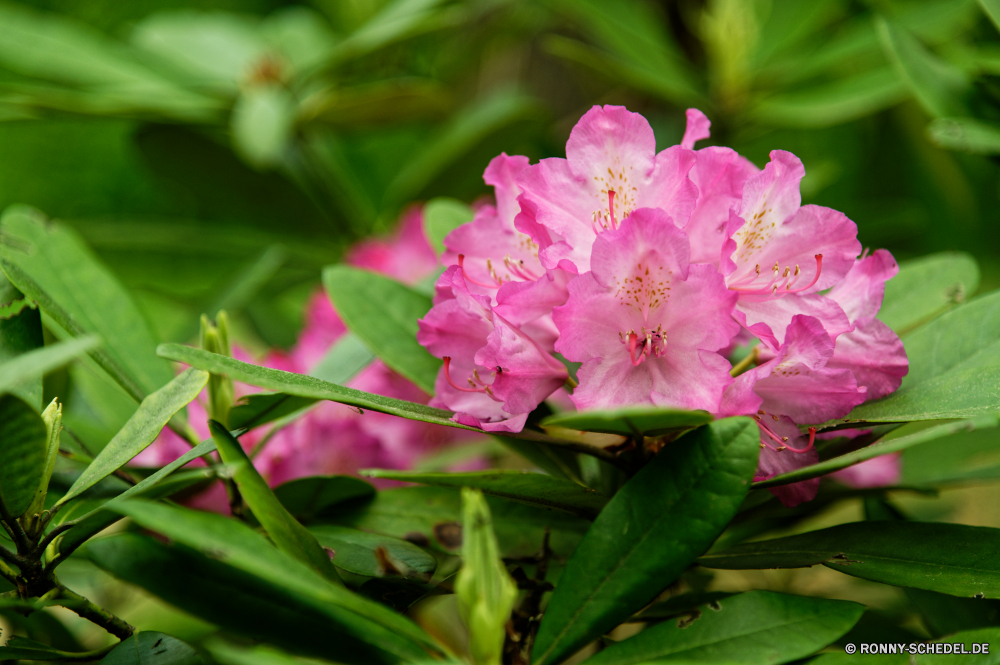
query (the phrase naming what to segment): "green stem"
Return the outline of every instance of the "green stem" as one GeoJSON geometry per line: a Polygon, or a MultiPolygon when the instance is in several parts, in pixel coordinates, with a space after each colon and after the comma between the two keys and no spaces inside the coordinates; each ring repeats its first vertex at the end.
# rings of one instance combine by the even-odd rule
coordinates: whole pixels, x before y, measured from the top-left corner
{"type": "Polygon", "coordinates": [[[2,577],[12,584],[17,585],[17,573],[9,566],[5,562],[0,561],[0,577],[2,577]]]}
{"type": "Polygon", "coordinates": [[[759,348],[755,346],[746,357],[734,366],[731,369],[730,373],[732,377],[736,377],[748,369],[759,359],[759,348]]]}
{"type": "Polygon", "coordinates": [[[58,603],[74,612],[83,618],[103,628],[108,632],[121,640],[125,640],[133,634],[135,630],[131,625],[115,616],[86,598],[57,583],[59,590],[58,601],[70,601],[58,603]]]}

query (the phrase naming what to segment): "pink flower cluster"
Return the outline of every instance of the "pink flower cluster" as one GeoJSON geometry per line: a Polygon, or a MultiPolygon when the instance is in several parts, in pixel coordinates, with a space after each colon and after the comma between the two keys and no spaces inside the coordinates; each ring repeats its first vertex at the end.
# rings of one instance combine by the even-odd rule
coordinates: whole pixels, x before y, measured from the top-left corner
{"type": "MultiPolygon", "coordinates": [[[[361,468],[411,468],[418,458],[441,448],[472,439],[468,432],[372,412],[358,413],[355,409],[332,402],[322,402],[293,423],[273,434],[254,458],[255,466],[272,486],[306,476],[356,473],[361,468]]],[[[347,262],[413,284],[432,275],[438,267],[437,257],[424,236],[421,209],[414,208],[404,215],[396,234],[388,240],[369,240],[354,247],[347,256],[347,262]]],[[[324,292],[312,296],[306,315],[306,324],[294,348],[287,353],[271,352],[257,364],[298,373],[308,373],[347,331],[324,292]]],[[[346,384],[359,390],[426,404],[431,398],[415,385],[376,360],[346,384]]],[[[164,430],[155,442],[132,461],[139,466],[159,467],[175,459],[191,449],[186,442],[170,430],[164,430]]],[[[187,408],[190,423],[200,437],[209,438],[205,393],[187,408]]],[[[211,489],[195,498],[192,503],[203,508],[221,510],[226,504],[223,489],[216,483],[211,489]]],[[[240,439],[247,452],[255,451],[269,433],[266,429],[250,431],[240,439]]],[[[237,398],[260,390],[236,383],[237,398]]],[[[241,348],[234,347],[234,357],[247,362],[255,362],[241,348]]]]}
{"type": "MultiPolygon", "coordinates": [[[[530,411],[568,381],[567,368],[554,354],[581,365],[571,398],[578,410],[640,404],[706,410],[718,416],[747,415],[757,420],[761,435],[760,480],[817,461],[813,427],[803,434],[802,427],[841,418],[857,405],[895,391],[909,367],[899,338],[876,318],[887,282],[899,268],[885,249],[862,255],[856,225],[837,210],[801,203],[799,185],[805,171],[800,160],[788,152],[774,151],[762,171],[728,147],[694,148],[696,141],[709,137],[709,120],[692,108],[682,143],[657,152],[653,132],[646,119],[619,106],[592,107],[571,131],[564,158],[545,159],[533,165],[524,157],[501,154],[489,164],[483,179],[495,189],[496,205],[479,208],[474,220],[446,236],[445,271],[437,283],[433,309],[420,322],[418,341],[443,361],[432,403],[456,411],[455,420],[491,431],[520,431],[530,411]],[[738,374],[728,359],[736,348],[755,342],[758,364],[738,374]]],[[[775,490],[790,506],[816,495],[818,479],[775,490]]]]}

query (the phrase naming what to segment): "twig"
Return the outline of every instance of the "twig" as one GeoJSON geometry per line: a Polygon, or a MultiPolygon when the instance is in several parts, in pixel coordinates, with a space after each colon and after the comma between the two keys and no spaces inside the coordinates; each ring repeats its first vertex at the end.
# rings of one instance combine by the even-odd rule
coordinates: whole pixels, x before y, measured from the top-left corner
{"type": "Polygon", "coordinates": [[[86,598],[57,583],[59,593],[55,601],[68,601],[58,603],[74,612],[83,618],[103,628],[108,632],[121,640],[125,640],[133,634],[135,630],[131,625],[102,608],[86,598]]]}
{"type": "Polygon", "coordinates": [[[17,573],[12,569],[4,562],[0,561],[0,577],[2,577],[12,584],[17,585],[17,573]]]}
{"type": "Polygon", "coordinates": [[[43,553],[50,543],[54,541],[56,537],[76,526],[77,522],[66,522],[53,528],[39,543],[35,551],[40,554],[43,553]]]}
{"type": "Polygon", "coordinates": [[[0,522],[8,533],[15,544],[18,554],[24,554],[30,550],[28,538],[17,519],[10,515],[10,514],[0,501],[0,522]]]}

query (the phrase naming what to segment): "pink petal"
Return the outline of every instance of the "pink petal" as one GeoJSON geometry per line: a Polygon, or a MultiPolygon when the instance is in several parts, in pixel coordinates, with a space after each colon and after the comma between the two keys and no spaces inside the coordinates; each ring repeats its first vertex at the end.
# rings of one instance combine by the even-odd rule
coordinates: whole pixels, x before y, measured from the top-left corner
{"type": "Polygon", "coordinates": [[[828,363],[828,367],[849,369],[856,378],[859,386],[867,387],[867,400],[879,399],[894,392],[900,387],[903,378],[908,372],[908,358],[902,343],[898,336],[884,323],[875,318],[858,324],[854,330],[838,337],[833,357],[828,363]]]}
{"type": "Polygon", "coordinates": [[[852,328],[846,315],[836,302],[819,294],[807,295],[793,295],[756,302],[741,297],[736,303],[734,316],[737,321],[773,350],[777,349],[785,342],[785,332],[795,316],[804,315],[817,319],[830,337],[834,338],[852,328]]]}
{"type": "MultiPolygon", "coordinates": [[[[692,263],[706,263],[719,266],[723,255],[723,248],[730,236],[727,232],[731,211],[741,203],[744,185],[749,174],[745,166],[745,160],[730,148],[710,147],[696,152],[697,160],[689,175],[699,191],[696,206],[684,228],[692,243],[692,263]]],[[[734,242],[729,252],[730,257],[736,247],[734,242]]]]}
{"type": "MultiPolygon", "coordinates": [[[[819,459],[817,451],[813,447],[804,453],[796,453],[788,449],[778,452],[771,447],[777,445],[762,433],[761,442],[765,444],[761,449],[756,480],[766,479],[817,463],[819,459]]],[[[816,478],[768,489],[787,507],[794,507],[801,503],[815,498],[819,487],[819,478],[816,478]]],[[[796,448],[806,448],[805,438],[799,434],[798,427],[789,419],[783,417],[780,421],[769,423],[769,427],[778,435],[788,437],[788,443],[796,448]]]]}
{"type": "Polygon", "coordinates": [[[413,284],[433,273],[438,267],[437,256],[424,235],[422,220],[422,208],[414,206],[405,212],[397,230],[390,238],[383,240],[375,239],[365,241],[355,246],[349,253],[346,261],[352,265],[368,269],[391,277],[408,284],[413,284]]]}
{"type": "Polygon", "coordinates": [[[830,474],[830,477],[844,484],[854,488],[871,488],[889,486],[898,483],[902,475],[901,462],[901,453],[894,453],[873,458],[830,474]]]}
{"type": "Polygon", "coordinates": [[[886,282],[898,273],[898,265],[888,250],[878,249],[869,256],[857,260],[844,279],[833,288],[827,295],[841,306],[853,324],[874,320],[882,304],[886,282]]]}
{"type": "Polygon", "coordinates": [[[710,121],[700,110],[693,108],[686,109],[686,128],[680,145],[687,149],[693,149],[695,143],[699,140],[710,138],[710,121]]]}

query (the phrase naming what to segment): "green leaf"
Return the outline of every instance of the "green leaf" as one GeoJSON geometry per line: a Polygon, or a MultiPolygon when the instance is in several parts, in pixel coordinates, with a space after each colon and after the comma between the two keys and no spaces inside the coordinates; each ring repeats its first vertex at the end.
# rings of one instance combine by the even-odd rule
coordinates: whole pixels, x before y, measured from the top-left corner
{"type": "Polygon", "coordinates": [[[1000,642],[1000,628],[991,627],[959,632],[936,641],[952,644],[954,650],[960,644],[964,645],[965,654],[921,654],[912,659],[914,665],[952,665],[963,662],[974,662],[978,665],[997,665],[1000,661],[1000,655],[994,645],[1000,642]],[[971,660],[967,654],[976,654],[975,646],[981,647],[988,644],[989,655],[981,654],[971,660]]]}
{"type": "Polygon", "coordinates": [[[948,308],[964,301],[974,294],[979,284],[979,268],[974,258],[964,252],[942,252],[901,263],[898,274],[886,283],[884,299],[877,317],[895,331],[903,334],[926,322],[948,308]]]}
{"type": "Polygon", "coordinates": [[[327,637],[364,642],[403,660],[415,660],[426,656],[425,649],[440,653],[441,649],[427,634],[409,620],[374,602],[363,598],[333,583],[312,568],[274,547],[262,536],[243,523],[214,514],[134,499],[118,504],[115,508],[142,526],[158,532],[179,543],[198,550],[216,559],[294,595],[303,603],[320,612],[335,624],[327,637]]]}
{"type": "Polygon", "coordinates": [[[909,371],[898,391],[880,400],[859,405],[848,415],[846,421],[897,422],[951,418],[965,418],[996,413],[1000,408],[1000,292],[991,292],[946,312],[928,324],[915,330],[903,339],[909,362],[909,371]]]}
{"type": "Polygon", "coordinates": [[[902,475],[899,481],[900,485],[937,487],[946,484],[977,481],[1000,478],[1000,448],[996,444],[996,432],[988,428],[974,431],[960,431],[907,449],[902,456],[902,475]]]}
{"type": "Polygon", "coordinates": [[[235,147],[248,163],[257,168],[265,168],[278,166],[291,139],[297,111],[295,101],[288,90],[278,84],[252,86],[239,97],[233,109],[231,130],[235,147]]]}
{"type": "MultiPolygon", "coordinates": [[[[0,273],[0,365],[26,352],[42,347],[44,343],[40,314],[35,305],[23,296],[4,275],[0,273]]],[[[37,411],[42,410],[42,375],[38,374],[9,390],[22,398],[37,411]]]]}
{"type": "Polygon", "coordinates": [[[280,393],[258,393],[243,396],[239,399],[239,403],[230,410],[228,420],[229,426],[234,429],[252,429],[267,424],[308,407],[317,402],[315,398],[298,397],[280,393]]]}
{"type": "Polygon", "coordinates": [[[586,661],[588,665],[628,665],[658,661],[766,664],[786,663],[812,655],[844,634],[858,621],[864,611],[864,606],[853,602],[796,596],[766,591],[751,591],[717,601],[719,609],[706,610],[689,622],[665,622],[647,628],[637,635],[612,645],[586,661]]]}
{"type": "Polygon", "coordinates": [[[108,650],[103,649],[87,652],[68,652],[55,649],[51,647],[20,636],[13,636],[6,642],[6,646],[0,647],[0,662],[14,662],[20,659],[35,661],[78,661],[89,662],[104,655],[108,650]]]}
{"type": "Polygon", "coordinates": [[[94,336],[88,336],[46,346],[17,356],[13,359],[0,364],[0,392],[11,391],[20,384],[34,377],[45,374],[66,364],[90,350],[99,346],[100,340],[94,336]]]}
{"type": "MultiPolygon", "coordinates": [[[[460,549],[462,541],[460,494],[456,490],[434,487],[407,487],[380,491],[369,504],[357,507],[348,507],[326,518],[331,522],[371,532],[384,534],[425,544],[439,551],[454,553],[460,549]]],[[[497,498],[487,497],[493,519],[493,523],[504,557],[520,557],[536,555],[541,549],[546,529],[551,532],[550,547],[557,557],[566,557],[571,554],[589,525],[587,521],[559,512],[547,511],[497,498]]]]}
{"type": "Polygon", "coordinates": [[[78,496],[124,465],[151,444],[174,415],[197,397],[207,383],[209,375],[204,371],[189,369],[179,375],[165,386],[144,399],[130,419],[84,471],[57,504],[62,504],[78,496]]]}
{"type": "Polygon", "coordinates": [[[28,509],[46,470],[48,441],[46,425],[41,416],[19,397],[8,394],[0,396],[0,479],[0,511],[6,517],[18,518],[28,509]]]}
{"type": "Polygon", "coordinates": [[[998,30],[1000,30],[1000,2],[997,0],[979,0],[979,5],[987,15],[998,30]]]}
{"type": "Polygon", "coordinates": [[[469,649],[474,665],[499,665],[503,654],[507,625],[511,618],[511,611],[518,596],[518,589],[500,557],[497,539],[492,526],[491,513],[482,493],[475,489],[462,488],[463,519],[463,565],[455,579],[455,592],[462,617],[469,631],[469,649]]]}
{"type": "Polygon", "coordinates": [[[438,256],[444,253],[445,249],[443,242],[444,238],[452,231],[464,224],[472,221],[474,213],[470,206],[460,201],[444,197],[429,200],[423,209],[423,229],[426,237],[438,256]]]}
{"type": "Polygon", "coordinates": [[[709,554],[697,561],[707,568],[733,569],[794,568],[822,564],[846,574],[881,583],[927,590],[958,596],[1000,598],[1000,565],[994,553],[1000,548],[1000,529],[967,526],[958,524],[881,521],[852,523],[794,536],[742,544],[728,550],[709,554]]]}
{"type": "Polygon", "coordinates": [[[744,417],[712,422],[667,445],[614,496],[595,521],[571,557],[550,600],[534,646],[533,662],[539,664],[560,662],[643,607],[672,582],[701,554],[705,552],[737,512],[756,470],[760,439],[755,423],[744,417]]]}
{"type": "Polygon", "coordinates": [[[996,124],[982,121],[971,118],[952,117],[935,119],[927,126],[927,134],[931,141],[942,148],[966,152],[974,154],[993,155],[1000,153],[1000,127],[996,124]]]}
{"type": "MultiPolygon", "coordinates": [[[[65,554],[74,550],[90,538],[122,518],[119,514],[105,509],[129,498],[142,498],[153,499],[162,498],[202,480],[214,476],[214,472],[209,469],[202,469],[192,473],[179,483],[170,481],[176,477],[167,478],[176,471],[195,459],[214,452],[216,448],[214,441],[209,440],[202,443],[133,486],[106,502],[73,519],[74,525],[72,529],[62,536],[59,542],[60,553],[65,554]]],[[[60,519],[67,513],[73,510],[75,503],[59,514],[60,519]]]]}
{"type": "Polygon", "coordinates": [[[323,281],[326,292],[346,326],[378,357],[388,366],[413,382],[429,394],[433,394],[435,380],[442,361],[429,354],[416,340],[419,319],[426,315],[432,304],[431,299],[385,276],[344,265],[334,265],[323,269],[323,281]]]}
{"type": "Polygon", "coordinates": [[[340,337],[329,349],[315,367],[310,369],[309,375],[331,383],[344,384],[372,362],[375,358],[356,335],[349,332],[340,337]]]}
{"type": "Polygon", "coordinates": [[[361,56],[388,45],[396,41],[433,25],[432,19],[436,16],[442,0],[394,0],[384,4],[378,13],[348,37],[337,45],[331,57],[332,63],[341,63],[361,56]]]}
{"type": "Polygon", "coordinates": [[[577,455],[570,450],[558,445],[551,445],[535,441],[522,440],[503,436],[494,436],[501,444],[537,467],[555,477],[566,479],[578,484],[584,484],[581,478],[581,470],[577,455]]]}
{"type": "MultiPolygon", "coordinates": [[[[11,206],[0,216],[0,227],[7,239],[0,246],[0,256],[23,272],[34,284],[26,284],[4,266],[4,271],[17,288],[33,300],[62,327],[66,328],[62,320],[49,307],[49,302],[56,304],[85,332],[98,334],[106,343],[106,352],[118,366],[124,369],[145,395],[158,389],[174,378],[169,363],[155,357],[156,341],[145,320],[128,293],[106,267],[101,264],[73,230],[48,220],[37,210],[24,206],[11,206]]],[[[67,333],[77,336],[75,331],[66,329],[67,333]]]]}
{"type": "Polygon", "coordinates": [[[148,631],[142,631],[136,633],[116,646],[105,658],[100,661],[100,665],[200,665],[204,662],[194,649],[183,641],[163,633],[148,631]]]}
{"type": "Polygon", "coordinates": [[[233,380],[292,395],[317,399],[324,399],[420,421],[475,431],[480,430],[455,423],[450,420],[451,412],[411,402],[381,396],[349,388],[307,376],[253,365],[179,344],[162,344],[157,351],[162,357],[191,365],[210,372],[230,376],[233,380]]]}
{"type": "Polygon", "coordinates": [[[256,469],[240,444],[224,426],[213,420],[209,420],[209,427],[222,461],[227,464],[243,498],[278,549],[307,565],[333,583],[338,584],[342,583],[328,556],[309,532],[285,509],[256,469]]]}
{"type": "Polygon", "coordinates": [[[594,490],[566,480],[543,474],[512,470],[499,470],[457,473],[423,473],[418,471],[364,470],[360,474],[371,477],[460,489],[466,487],[478,489],[487,494],[526,504],[564,511],[588,519],[593,519],[607,503],[608,498],[594,490]]]}
{"type": "Polygon", "coordinates": [[[30,515],[39,514],[43,511],[48,488],[60,447],[60,433],[62,429],[62,405],[58,403],[57,399],[54,399],[42,413],[41,416],[46,428],[46,457],[45,464],[32,501],[26,512],[30,515]]]}
{"type": "Polygon", "coordinates": [[[988,415],[971,419],[948,423],[926,429],[910,434],[882,440],[858,450],[815,464],[800,468],[753,484],[754,489],[778,486],[822,476],[879,456],[901,451],[913,446],[961,432],[968,432],[980,429],[991,429],[1000,425],[1000,418],[996,415],[988,415]]]}
{"type": "Polygon", "coordinates": [[[280,485],[274,489],[274,494],[286,509],[297,519],[304,522],[310,521],[342,503],[373,498],[376,493],[375,488],[367,482],[351,476],[314,476],[295,479],[280,485]]]}
{"type": "Polygon", "coordinates": [[[637,406],[611,410],[597,410],[577,412],[566,412],[547,417],[542,422],[542,427],[558,427],[583,431],[608,433],[626,436],[654,436],[703,425],[712,421],[712,415],[705,411],[687,411],[655,407],[637,406]]]}
{"type": "Polygon", "coordinates": [[[379,534],[374,534],[342,526],[330,525],[318,525],[310,527],[309,531],[323,547],[333,551],[332,560],[334,565],[350,573],[370,577],[381,577],[394,572],[385,568],[380,560],[380,556],[405,577],[413,575],[417,577],[430,578],[437,566],[437,561],[434,557],[415,545],[407,541],[379,534]],[[375,551],[382,549],[381,555],[375,551]]]}
{"type": "Polygon", "coordinates": [[[969,91],[970,85],[963,72],[935,56],[909,32],[899,25],[878,16],[876,20],[876,28],[884,50],[910,88],[917,100],[929,114],[935,117],[960,116],[965,114],[965,97],[969,91]]]}

